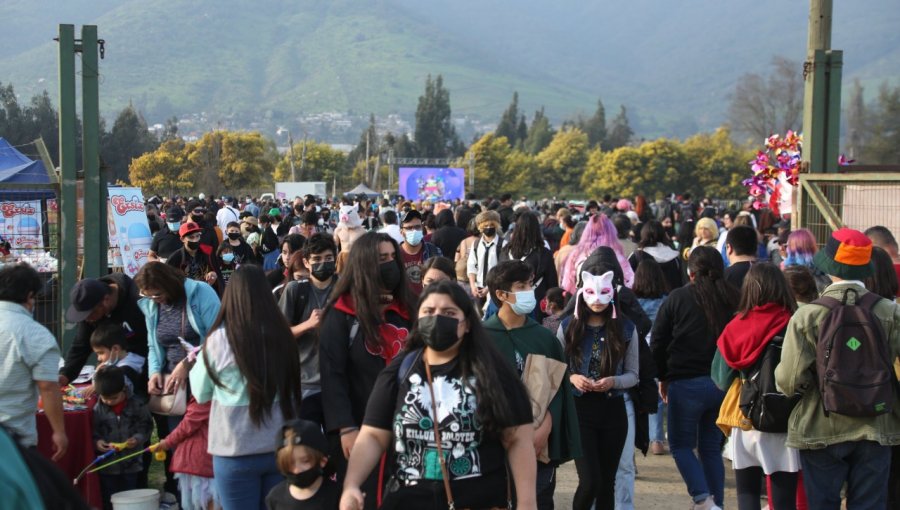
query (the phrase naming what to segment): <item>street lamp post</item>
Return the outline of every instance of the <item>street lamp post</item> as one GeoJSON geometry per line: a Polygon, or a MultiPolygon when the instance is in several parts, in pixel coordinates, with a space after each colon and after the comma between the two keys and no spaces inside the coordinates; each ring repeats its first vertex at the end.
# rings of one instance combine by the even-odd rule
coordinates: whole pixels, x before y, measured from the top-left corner
{"type": "Polygon", "coordinates": [[[280,127],[276,132],[276,134],[280,135],[284,132],[287,132],[289,141],[289,160],[291,171],[291,182],[297,182],[294,161],[293,141],[291,132],[288,128],[280,127]]]}

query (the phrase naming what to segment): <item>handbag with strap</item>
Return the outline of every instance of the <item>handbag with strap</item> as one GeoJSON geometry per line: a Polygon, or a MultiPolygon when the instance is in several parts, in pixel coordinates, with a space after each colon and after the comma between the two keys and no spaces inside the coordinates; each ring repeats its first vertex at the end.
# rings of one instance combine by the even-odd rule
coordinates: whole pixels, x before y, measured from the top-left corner
{"type": "MultiPolygon", "coordinates": [[[[178,388],[174,393],[170,393],[157,395],[150,395],[148,406],[150,413],[167,416],[182,416],[186,413],[187,399],[187,389],[186,384],[178,388]]],[[[181,329],[181,335],[180,339],[183,339],[185,334],[185,325],[187,304],[186,303],[182,314],[181,329]]],[[[162,379],[161,383],[163,390],[171,374],[161,374],[162,379]]]]}

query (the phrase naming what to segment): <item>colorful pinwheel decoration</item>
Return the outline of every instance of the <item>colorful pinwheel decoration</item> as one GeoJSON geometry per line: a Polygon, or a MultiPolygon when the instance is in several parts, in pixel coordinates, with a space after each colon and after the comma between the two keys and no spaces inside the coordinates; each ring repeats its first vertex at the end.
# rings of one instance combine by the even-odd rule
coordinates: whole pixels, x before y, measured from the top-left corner
{"type": "Polygon", "coordinates": [[[782,137],[776,133],[765,140],[765,149],[758,152],[756,158],[749,162],[752,173],[751,177],[741,182],[748,189],[754,210],[769,207],[776,216],[780,214],[778,204],[780,199],[782,179],[792,186],[798,185],[801,159],[802,136],[790,130],[782,137]]]}

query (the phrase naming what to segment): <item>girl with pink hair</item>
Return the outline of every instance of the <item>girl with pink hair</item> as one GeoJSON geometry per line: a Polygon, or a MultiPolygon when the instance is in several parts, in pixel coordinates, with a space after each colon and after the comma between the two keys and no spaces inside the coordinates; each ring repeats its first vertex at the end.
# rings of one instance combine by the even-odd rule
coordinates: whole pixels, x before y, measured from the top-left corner
{"type": "Polygon", "coordinates": [[[782,269],[791,266],[800,266],[807,267],[812,272],[816,282],[817,288],[820,293],[831,283],[830,278],[826,275],[813,264],[813,258],[818,249],[815,238],[811,231],[802,228],[793,231],[788,235],[787,242],[783,252],[784,259],[781,265],[782,269]]]}
{"type": "Polygon", "coordinates": [[[577,276],[584,261],[599,247],[606,246],[613,249],[623,272],[625,285],[630,288],[634,279],[634,274],[621,245],[617,237],[617,231],[612,221],[605,214],[596,214],[588,220],[579,242],[566,259],[562,268],[562,275],[560,279],[560,287],[573,295],[577,290],[577,276]]]}

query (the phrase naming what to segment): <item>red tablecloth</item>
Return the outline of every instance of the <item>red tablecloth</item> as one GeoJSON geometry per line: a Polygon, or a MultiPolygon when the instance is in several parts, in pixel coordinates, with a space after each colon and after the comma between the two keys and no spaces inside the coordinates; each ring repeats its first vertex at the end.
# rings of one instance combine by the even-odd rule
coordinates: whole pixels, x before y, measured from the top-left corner
{"type": "MultiPolygon", "coordinates": [[[[56,463],[71,481],[89,464],[95,459],[92,436],[92,413],[90,409],[64,412],[64,424],[69,443],[67,453],[56,463]]],[[[88,504],[96,508],[103,508],[98,474],[86,474],[79,482],[76,488],[88,504]]],[[[44,413],[40,412],[37,415],[38,449],[48,459],[52,458],[53,453],[52,430],[49,421],[44,413]]]]}

